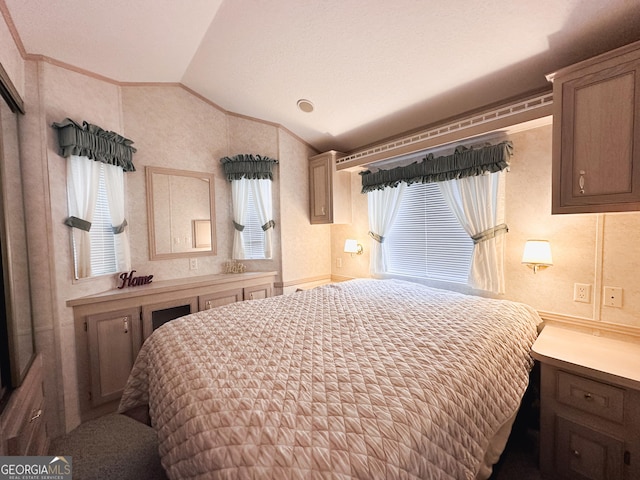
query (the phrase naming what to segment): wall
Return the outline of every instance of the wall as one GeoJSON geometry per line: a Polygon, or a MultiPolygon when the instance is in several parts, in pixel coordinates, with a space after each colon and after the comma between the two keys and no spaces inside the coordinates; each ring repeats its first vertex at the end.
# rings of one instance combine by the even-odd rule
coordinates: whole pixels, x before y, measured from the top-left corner
{"type": "MultiPolygon", "coordinates": [[[[637,273],[640,266],[640,250],[637,246],[640,235],[640,213],[551,215],[551,147],[552,139],[551,124],[513,134],[508,138],[514,143],[514,155],[511,159],[511,166],[506,178],[506,219],[509,229],[506,239],[505,268],[506,291],[503,298],[528,303],[540,311],[597,321],[640,327],[640,285],[637,280],[637,273]],[[520,263],[526,239],[550,239],[554,262],[553,266],[534,275],[531,270],[520,263]],[[601,300],[604,285],[623,288],[623,307],[617,308],[604,306],[601,300]],[[591,304],[573,302],[574,282],[593,285],[591,304]]],[[[350,226],[332,226],[332,275],[339,277],[357,277],[368,276],[368,244],[366,216],[367,212],[366,196],[359,193],[359,177],[352,185],[355,222],[350,226]],[[351,259],[341,251],[345,238],[357,238],[365,247],[365,254],[360,258],[351,259]],[[335,257],[342,257],[343,268],[336,268],[335,257]]]]}
{"type": "Polygon", "coordinates": [[[231,214],[226,200],[230,195],[230,189],[223,177],[217,160],[227,154],[228,148],[226,115],[219,110],[180,87],[156,85],[152,86],[132,86],[122,87],[123,135],[132,140],[137,151],[134,155],[135,172],[126,174],[128,196],[127,201],[131,255],[134,268],[141,274],[153,274],[155,279],[168,279],[207,274],[219,271],[222,263],[231,248],[229,224],[223,221],[231,214]],[[145,169],[149,166],[214,173],[215,204],[216,232],[218,256],[198,256],[198,270],[189,270],[189,257],[158,261],[149,261],[149,239],[147,227],[147,214],[145,169]]]}
{"type": "Polygon", "coordinates": [[[282,245],[282,274],[285,294],[294,291],[299,286],[325,281],[330,278],[331,268],[331,253],[330,249],[331,231],[329,225],[311,225],[309,219],[309,184],[308,157],[318,154],[286,132],[282,132],[279,138],[280,158],[280,166],[279,170],[280,182],[282,245]]]}

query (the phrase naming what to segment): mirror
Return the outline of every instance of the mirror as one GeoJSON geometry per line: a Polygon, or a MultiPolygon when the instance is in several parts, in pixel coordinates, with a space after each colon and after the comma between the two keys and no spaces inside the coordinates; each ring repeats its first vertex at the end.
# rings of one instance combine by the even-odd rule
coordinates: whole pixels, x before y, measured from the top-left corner
{"type": "Polygon", "coordinates": [[[19,121],[17,113],[12,112],[9,105],[0,100],[0,256],[1,260],[0,273],[0,311],[2,315],[0,322],[0,334],[0,398],[13,387],[18,387],[26,375],[35,356],[34,333],[32,319],[27,237],[23,187],[21,176],[19,130],[19,121]]]}
{"type": "Polygon", "coordinates": [[[155,260],[216,254],[214,174],[154,167],[146,167],[146,185],[150,259],[155,260]]]}

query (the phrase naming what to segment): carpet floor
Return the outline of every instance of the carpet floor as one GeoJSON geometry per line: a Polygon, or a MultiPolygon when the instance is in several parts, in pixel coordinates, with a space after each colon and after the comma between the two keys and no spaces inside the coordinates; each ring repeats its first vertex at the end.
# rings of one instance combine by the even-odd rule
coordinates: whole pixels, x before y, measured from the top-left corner
{"type": "Polygon", "coordinates": [[[111,479],[126,480],[166,480],[166,476],[160,462],[155,431],[149,427],[124,415],[110,414],[82,424],[68,434],[52,441],[49,451],[50,455],[63,456],[72,456],[73,480],[111,479]]]}
{"type": "MultiPolygon", "coordinates": [[[[113,479],[122,480],[167,480],[166,475],[160,464],[157,439],[153,429],[124,415],[111,414],[82,424],[70,433],[53,441],[49,450],[50,455],[67,456],[72,457],[73,480],[113,479]]],[[[537,431],[521,428],[516,424],[505,450],[490,480],[541,480],[537,464],[537,431]]]]}

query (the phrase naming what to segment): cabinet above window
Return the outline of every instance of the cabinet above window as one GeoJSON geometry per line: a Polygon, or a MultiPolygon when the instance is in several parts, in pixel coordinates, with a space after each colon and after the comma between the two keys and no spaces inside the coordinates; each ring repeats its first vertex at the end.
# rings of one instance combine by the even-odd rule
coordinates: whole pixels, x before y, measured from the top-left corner
{"type": "Polygon", "coordinates": [[[554,83],[553,190],[552,213],[584,213],[640,210],[640,41],[559,71],[547,77],[554,83]]]}

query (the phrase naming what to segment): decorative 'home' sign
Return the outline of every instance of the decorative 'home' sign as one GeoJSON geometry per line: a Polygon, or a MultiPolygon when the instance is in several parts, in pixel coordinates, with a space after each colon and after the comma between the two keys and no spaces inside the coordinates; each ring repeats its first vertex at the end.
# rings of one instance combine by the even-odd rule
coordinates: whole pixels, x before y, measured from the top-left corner
{"type": "Polygon", "coordinates": [[[133,274],[137,271],[133,270],[129,273],[125,272],[118,277],[123,281],[121,285],[116,288],[121,289],[125,287],[132,287],[139,286],[152,283],[153,275],[144,276],[140,276],[134,277],[133,274]]]}

